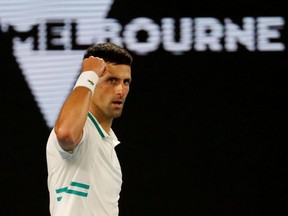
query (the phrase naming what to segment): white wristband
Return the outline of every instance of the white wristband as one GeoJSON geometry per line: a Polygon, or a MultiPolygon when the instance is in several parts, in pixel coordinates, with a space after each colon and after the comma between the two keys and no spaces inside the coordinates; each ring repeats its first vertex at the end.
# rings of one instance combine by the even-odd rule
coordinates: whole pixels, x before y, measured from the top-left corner
{"type": "Polygon", "coordinates": [[[97,83],[99,78],[95,72],[93,71],[85,71],[81,73],[73,89],[74,90],[75,88],[80,86],[85,87],[91,90],[92,94],[94,93],[95,87],[97,83]]]}

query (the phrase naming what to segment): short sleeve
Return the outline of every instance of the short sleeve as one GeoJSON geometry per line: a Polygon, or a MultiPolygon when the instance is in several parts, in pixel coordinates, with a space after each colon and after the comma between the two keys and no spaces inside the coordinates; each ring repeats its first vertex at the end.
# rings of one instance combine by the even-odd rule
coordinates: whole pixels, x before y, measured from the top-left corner
{"type": "Polygon", "coordinates": [[[62,158],[63,159],[67,159],[72,157],[76,157],[74,156],[77,155],[79,151],[82,147],[84,142],[87,138],[87,129],[84,125],[83,132],[83,134],[81,139],[79,143],[76,147],[73,152],[70,152],[63,150],[58,141],[54,130],[53,128],[53,132],[55,135],[55,142],[54,140],[55,146],[57,150],[60,154],[62,158]]]}

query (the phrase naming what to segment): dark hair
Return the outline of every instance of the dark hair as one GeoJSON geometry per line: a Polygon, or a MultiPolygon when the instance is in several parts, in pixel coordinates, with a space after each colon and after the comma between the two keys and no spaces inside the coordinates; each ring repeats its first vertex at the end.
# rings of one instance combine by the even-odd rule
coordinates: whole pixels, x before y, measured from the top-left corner
{"type": "Polygon", "coordinates": [[[84,55],[84,59],[89,57],[90,56],[98,57],[103,59],[106,62],[117,64],[122,64],[129,65],[131,66],[133,59],[129,52],[123,48],[115,44],[108,42],[106,43],[100,43],[91,45],[86,51],[84,55]]]}

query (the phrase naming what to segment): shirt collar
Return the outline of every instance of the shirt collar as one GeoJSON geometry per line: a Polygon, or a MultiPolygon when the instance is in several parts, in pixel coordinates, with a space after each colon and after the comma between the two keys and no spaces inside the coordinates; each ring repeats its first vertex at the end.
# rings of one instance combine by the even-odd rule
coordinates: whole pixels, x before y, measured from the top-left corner
{"type": "Polygon", "coordinates": [[[105,132],[105,131],[98,122],[96,118],[94,117],[92,113],[88,112],[88,116],[96,128],[102,139],[103,138],[107,140],[111,140],[113,145],[115,146],[119,144],[120,143],[113,130],[112,129],[111,127],[110,131],[110,135],[105,132]]]}
{"type": "Polygon", "coordinates": [[[93,123],[101,137],[103,138],[108,136],[108,134],[103,130],[101,126],[93,115],[89,112],[88,111],[88,116],[93,123]]]}

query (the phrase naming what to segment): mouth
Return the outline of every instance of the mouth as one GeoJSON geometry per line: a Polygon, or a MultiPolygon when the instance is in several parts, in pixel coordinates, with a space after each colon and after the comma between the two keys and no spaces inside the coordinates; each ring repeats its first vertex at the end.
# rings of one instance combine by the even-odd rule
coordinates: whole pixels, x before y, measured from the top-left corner
{"type": "Polygon", "coordinates": [[[115,108],[121,108],[123,105],[123,101],[117,100],[118,101],[113,101],[112,103],[115,108]]]}

